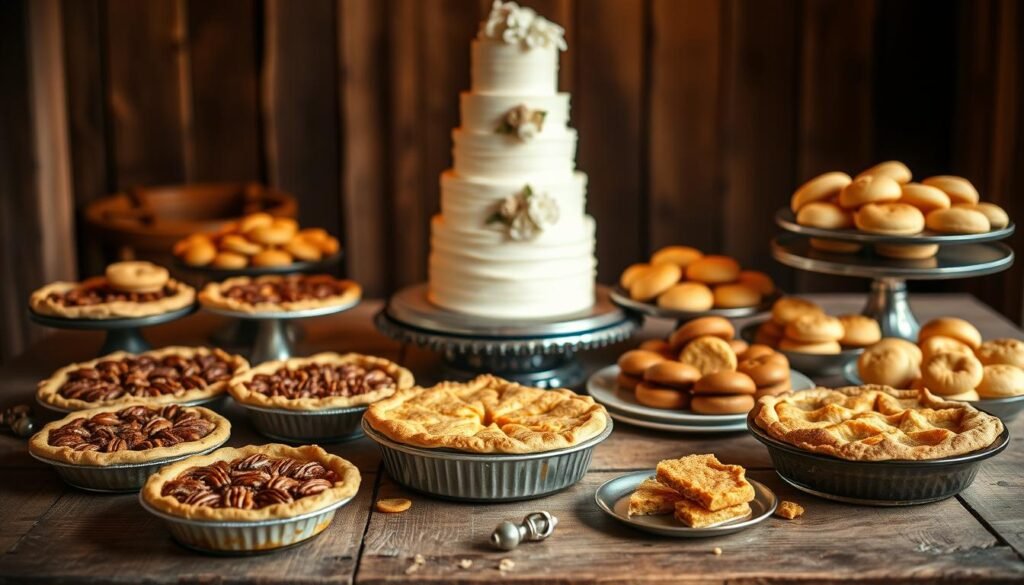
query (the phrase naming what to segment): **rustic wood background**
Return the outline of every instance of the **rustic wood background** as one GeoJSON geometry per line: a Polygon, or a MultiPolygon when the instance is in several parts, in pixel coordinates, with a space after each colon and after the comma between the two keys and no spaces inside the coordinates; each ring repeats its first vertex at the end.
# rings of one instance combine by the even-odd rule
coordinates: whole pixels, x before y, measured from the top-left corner
{"type": "MultiPolygon", "coordinates": [[[[2,316],[0,359],[17,353],[34,334],[23,313],[28,292],[50,279],[96,272],[102,263],[75,215],[88,201],[129,186],[216,180],[258,180],[279,186],[300,198],[301,220],[339,233],[347,250],[344,269],[376,296],[425,278],[429,218],[438,208],[438,174],[450,165],[450,130],[458,123],[457,94],[469,86],[469,43],[489,0],[9,0],[0,4],[0,222],[7,240],[0,262],[2,316]]],[[[526,0],[527,4],[566,27],[570,49],[562,58],[561,87],[573,93],[572,123],[580,132],[578,166],[590,175],[589,210],[598,220],[599,280],[611,282],[623,267],[665,244],[684,243],[737,256],[747,265],[771,271],[788,290],[865,290],[865,281],[799,274],[773,263],[766,242],[777,231],[769,217],[800,181],[825,170],[857,171],[881,159],[902,158],[919,176],[951,172],[970,177],[986,199],[1001,204],[1020,222],[1024,213],[1024,9],[1016,0],[526,0]]],[[[1015,321],[1021,322],[1024,278],[1020,266],[1000,275],[972,281],[918,286],[919,290],[969,290],[1015,321]]]]}

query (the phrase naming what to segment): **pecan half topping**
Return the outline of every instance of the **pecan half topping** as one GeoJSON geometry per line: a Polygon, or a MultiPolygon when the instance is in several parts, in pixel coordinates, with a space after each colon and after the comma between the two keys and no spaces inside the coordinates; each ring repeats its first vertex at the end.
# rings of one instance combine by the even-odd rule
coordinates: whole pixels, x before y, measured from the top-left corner
{"type": "Polygon", "coordinates": [[[396,380],[382,369],[367,369],[358,365],[357,364],[310,364],[294,369],[282,368],[271,374],[256,374],[245,386],[251,391],[272,397],[279,396],[289,399],[306,398],[321,398],[335,396],[355,396],[396,386],[396,380]]]}
{"type": "Polygon", "coordinates": [[[260,454],[255,454],[230,461],[219,461],[211,465],[190,468],[171,481],[166,482],[161,491],[162,495],[171,496],[181,503],[219,508],[258,509],[280,503],[287,503],[320,493],[332,487],[337,480],[337,474],[316,462],[303,462],[288,458],[270,458],[260,454]]]}
{"type": "Polygon", "coordinates": [[[253,282],[231,286],[222,292],[225,297],[249,304],[294,302],[306,300],[320,300],[344,294],[349,286],[346,282],[337,279],[329,275],[299,275],[288,275],[280,280],[253,282]]]}
{"type": "Polygon", "coordinates": [[[69,307],[88,306],[123,301],[141,303],[152,302],[178,294],[178,290],[169,284],[158,291],[141,293],[124,291],[113,288],[103,280],[96,282],[87,282],[75,288],[63,293],[56,292],[49,294],[48,299],[56,303],[69,307]]]}
{"type": "Polygon", "coordinates": [[[199,417],[195,411],[181,408],[175,404],[159,408],[152,408],[144,406],[132,406],[116,412],[99,413],[89,418],[77,418],[65,425],[50,432],[48,439],[49,444],[56,447],[65,446],[80,451],[96,451],[109,453],[124,450],[139,451],[162,446],[168,446],[200,439],[210,434],[216,426],[213,422],[199,417]]]}
{"type": "Polygon", "coordinates": [[[78,368],[69,372],[67,381],[58,389],[59,395],[69,399],[77,399],[89,402],[109,401],[123,396],[150,397],[168,394],[179,396],[189,390],[205,388],[213,383],[227,381],[233,374],[232,359],[230,355],[218,349],[213,349],[210,354],[198,355],[188,358],[177,355],[169,355],[159,358],[146,355],[135,356],[117,360],[100,361],[93,367],[78,368]]]}

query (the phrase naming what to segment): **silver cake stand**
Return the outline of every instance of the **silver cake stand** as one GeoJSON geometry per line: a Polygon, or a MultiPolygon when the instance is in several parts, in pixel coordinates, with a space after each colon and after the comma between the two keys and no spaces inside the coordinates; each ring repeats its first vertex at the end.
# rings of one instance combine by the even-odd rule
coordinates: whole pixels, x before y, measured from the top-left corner
{"type": "Polygon", "coordinates": [[[191,314],[197,309],[195,304],[170,312],[142,317],[107,319],[73,319],[44,315],[29,310],[30,319],[34,322],[47,327],[72,330],[97,330],[106,332],[105,340],[98,355],[102,356],[118,351],[126,351],[132,353],[139,353],[152,349],[141,333],[140,329],[173,321],[191,314]]]}
{"type": "Polygon", "coordinates": [[[680,323],[707,316],[717,316],[729,319],[738,319],[751,316],[769,311],[776,300],[781,296],[778,292],[765,296],[758,305],[745,307],[725,308],[714,308],[703,311],[683,311],[664,308],[652,303],[639,301],[632,299],[627,291],[619,286],[615,286],[610,291],[610,299],[621,307],[630,311],[634,311],[646,316],[675,320],[680,323]]]}
{"type": "Polygon", "coordinates": [[[356,299],[347,304],[292,311],[248,313],[206,306],[202,308],[212,313],[237,319],[244,323],[254,323],[256,328],[256,334],[248,351],[249,361],[254,365],[273,360],[284,360],[294,355],[293,340],[288,332],[287,325],[295,320],[337,314],[355,307],[362,299],[356,299]]]}
{"type": "MultiPolygon", "coordinates": [[[[946,280],[983,276],[1006,270],[1014,262],[1014,252],[1009,246],[991,241],[990,234],[980,234],[978,243],[959,235],[957,242],[941,244],[936,257],[920,260],[902,260],[883,257],[868,248],[856,254],[840,254],[821,251],[811,247],[806,233],[790,233],[777,236],[772,242],[772,256],[783,264],[805,271],[872,279],[871,291],[862,313],[878,320],[884,335],[916,340],[919,324],[910,307],[906,280],[946,280]]],[[[893,243],[893,236],[880,236],[879,240],[857,239],[863,243],[893,243]]],[[[905,241],[910,237],[905,236],[894,243],[929,243],[929,236],[922,236],[922,240],[905,241]]],[[[1008,237],[1012,232],[1012,225],[1010,231],[1001,237],[1008,237]]]]}
{"type": "Polygon", "coordinates": [[[469,379],[483,373],[490,373],[530,386],[545,388],[575,386],[583,381],[585,373],[575,357],[578,351],[601,347],[628,339],[640,323],[640,316],[624,311],[610,301],[608,288],[598,285],[595,304],[586,311],[556,318],[536,320],[510,319],[488,319],[461,314],[434,306],[427,298],[427,285],[423,283],[405,288],[391,297],[387,305],[375,318],[376,326],[385,334],[403,343],[410,343],[443,353],[445,375],[453,379],[469,379]]]}

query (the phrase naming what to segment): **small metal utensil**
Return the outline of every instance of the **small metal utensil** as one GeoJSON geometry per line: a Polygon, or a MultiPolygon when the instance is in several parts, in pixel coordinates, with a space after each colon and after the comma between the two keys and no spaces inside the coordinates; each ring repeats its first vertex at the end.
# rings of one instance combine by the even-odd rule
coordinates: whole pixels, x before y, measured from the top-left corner
{"type": "Polygon", "coordinates": [[[525,516],[521,523],[517,524],[511,521],[505,521],[499,524],[491,536],[491,543],[497,548],[503,550],[511,550],[517,547],[523,541],[539,541],[548,538],[554,531],[558,523],[558,518],[546,511],[532,513],[525,516]]]}

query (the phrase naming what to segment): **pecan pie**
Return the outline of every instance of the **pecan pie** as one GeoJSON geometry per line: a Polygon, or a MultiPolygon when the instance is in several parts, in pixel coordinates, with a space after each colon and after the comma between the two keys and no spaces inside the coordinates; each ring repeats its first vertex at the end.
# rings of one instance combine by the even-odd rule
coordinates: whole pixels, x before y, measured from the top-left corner
{"type": "Polygon", "coordinates": [[[236,401],[248,405],[295,410],[317,410],[365,405],[392,395],[398,390],[411,387],[414,382],[411,372],[386,359],[352,353],[343,355],[327,352],[308,357],[268,362],[235,376],[230,382],[229,391],[236,401]]]}
{"type": "Polygon", "coordinates": [[[230,424],[227,419],[205,408],[138,403],[125,406],[108,406],[75,412],[62,419],[48,424],[30,440],[29,448],[32,453],[45,459],[74,464],[101,466],[150,462],[188,454],[201,452],[226,442],[230,433],[230,424]]]}
{"type": "Polygon", "coordinates": [[[168,277],[166,269],[149,263],[137,262],[126,262],[109,265],[107,275],[90,278],[80,282],[54,282],[35,291],[30,298],[30,306],[37,314],[75,319],[109,319],[141,317],[161,314],[187,307],[194,303],[196,294],[193,288],[181,282],[168,277]],[[134,270],[130,275],[124,274],[129,270],[134,270]]]}
{"type": "Polygon", "coordinates": [[[367,423],[376,431],[397,442],[428,448],[448,448],[477,453],[532,453],[567,448],[599,435],[609,425],[606,409],[588,396],[581,396],[567,389],[545,390],[522,386],[491,375],[482,375],[466,383],[445,382],[430,388],[413,388],[399,391],[393,396],[372,404],[364,416],[367,423]]]}
{"type": "Polygon", "coordinates": [[[278,444],[219,449],[207,455],[195,456],[168,465],[149,478],[142,491],[143,500],[159,511],[190,519],[240,521],[285,518],[317,510],[353,496],[359,489],[360,473],[351,463],[316,446],[291,447],[278,444]]]}
{"type": "Polygon", "coordinates": [[[966,402],[944,400],[925,390],[896,390],[887,386],[866,385],[834,389],[819,388],[792,394],[762,397],[753,412],[755,424],[776,439],[805,450],[850,460],[867,461],[899,459],[906,460],[925,460],[961,455],[987,447],[995,441],[1003,431],[1003,424],[998,418],[977,410],[966,402]]]}
{"type": "Polygon", "coordinates": [[[252,313],[305,310],[322,307],[348,305],[361,298],[361,288],[355,281],[338,279],[326,274],[317,275],[293,274],[289,275],[268,275],[255,278],[245,277],[230,278],[220,283],[209,283],[198,296],[203,305],[237,312],[252,313]]]}
{"type": "Polygon", "coordinates": [[[248,369],[248,362],[239,356],[229,354],[219,349],[180,347],[168,347],[136,355],[125,352],[118,352],[86,362],[67,366],[57,371],[48,379],[40,383],[37,396],[40,402],[64,410],[77,410],[103,405],[124,403],[142,400],[152,404],[180,403],[212,397],[225,392],[229,381],[233,375],[248,369]]]}

